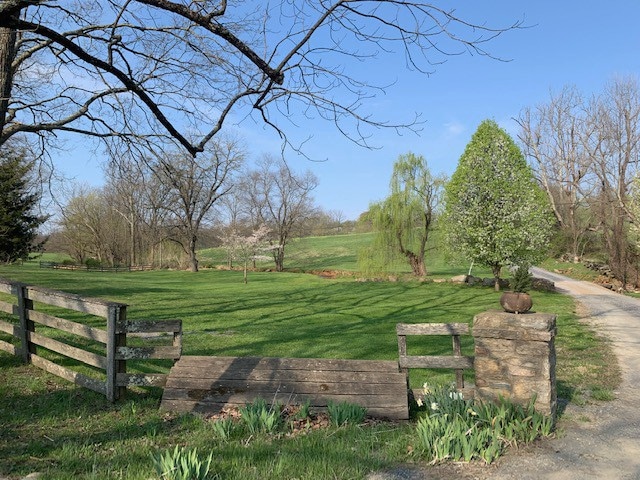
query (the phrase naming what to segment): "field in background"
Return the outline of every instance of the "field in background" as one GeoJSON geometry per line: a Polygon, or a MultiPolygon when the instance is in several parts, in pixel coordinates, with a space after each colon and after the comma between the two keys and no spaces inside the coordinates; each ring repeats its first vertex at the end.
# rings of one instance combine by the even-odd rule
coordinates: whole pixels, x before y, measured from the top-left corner
{"type": "MultiPolygon", "coordinates": [[[[286,247],[285,270],[308,271],[342,271],[354,273],[359,272],[358,261],[358,252],[372,244],[374,233],[361,233],[355,234],[297,238],[286,247]]],[[[428,251],[426,255],[426,264],[429,278],[448,278],[458,275],[468,273],[470,265],[464,261],[448,259],[439,245],[440,240],[437,231],[434,231],[428,246],[428,251]]],[[[227,265],[227,254],[223,248],[211,248],[198,251],[201,264],[214,267],[227,265]]],[[[411,270],[406,262],[399,260],[390,269],[390,274],[410,274],[411,270]]],[[[491,276],[489,268],[475,267],[472,273],[477,276],[491,276]]],[[[267,260],[262,260],[257,263],[257,268],[273,268],[273,261],[267,260]]]]}

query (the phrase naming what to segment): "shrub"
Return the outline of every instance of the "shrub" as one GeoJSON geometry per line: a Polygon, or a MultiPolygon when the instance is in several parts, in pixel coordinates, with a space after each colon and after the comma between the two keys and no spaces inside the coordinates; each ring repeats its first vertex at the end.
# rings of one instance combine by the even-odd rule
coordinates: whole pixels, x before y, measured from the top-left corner
{"type": "Polygon", "coordinates": [[[86,267],[90,269],[93,268],[99,268],[102,266],[100,261],[94,258],[87,258],[84,263],[85,263],[86,267]]]}
{"type": "Polygon", "coordinates": [[[511,289],[515,292],[526,293],[531,289],[532,285],[532,276],[529,270],[529,265],[525,263],[518,266],[514,273],[511,284],[511,289]]]}

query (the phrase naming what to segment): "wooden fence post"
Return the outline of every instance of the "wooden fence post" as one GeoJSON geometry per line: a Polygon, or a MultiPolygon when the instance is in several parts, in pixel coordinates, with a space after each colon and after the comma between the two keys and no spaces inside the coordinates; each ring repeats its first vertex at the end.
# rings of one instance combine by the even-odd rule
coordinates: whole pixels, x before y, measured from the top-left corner
{"type": "Polygon", "coordinates": [[[123,397],[126,391],[126,387],[121,387],[117,386],[117,375],[120,373],[126,373],[126,360],[118,360],[116,355],[118,347],[126,346],[126,330],[124,327],[126,320],[126,306],[121,304],[113,304],[108,306],[107,329],[107,350],[106,355],[107,359],[106,374],[106,394],[108,401],[113,402],[123,397]]]}
{"type": "MultiPolygon", "coordinates": [[[[460,335],[452,335],[453,349],[454,356],[461,356],[462,354],[461,350],[460,335]]],[[[456,369],[456,388],[461,392],[464,388],[464,371],[461,369],[456,369]]]]}
{"type": "MultiPolygon", "coordinates": [[[[407,355],[406,335],[398,334],[397,336],[398,344],[399,358],[406,357],[407,355]]],[[[400,367],[400,371],[408,375],[409,370],[406,368],[400,367]]]]}
{"type": "Polygon", "coordinates": [[[23,359],[25,363],[31,363],[31,354],[37,354],[36,345],[30,342],[30,332],[35,332],[35,323],[29,319],[29,310],[33,309],[33,301],[27,298],[27,286],[23,284],[19,283],[14,285],[16,297],[17,296],[19,320],[21,329],[20,336],[23,359]]]}

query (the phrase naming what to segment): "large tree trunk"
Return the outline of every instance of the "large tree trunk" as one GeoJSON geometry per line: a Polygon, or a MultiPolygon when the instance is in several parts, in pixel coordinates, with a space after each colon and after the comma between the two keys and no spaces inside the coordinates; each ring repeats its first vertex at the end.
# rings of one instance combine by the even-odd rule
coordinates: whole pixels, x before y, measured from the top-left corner
{"type": "Polygon", "coordinates": [[[413,274],[418,277],[422,277],[426,276],[426,267],[424,262],[424,258],[417,255],[410,251],[405,251],[406,256],[412,269],[413,274]]]}
{"type": "Polygon", "coordinates": [[[13,80],[13,73],[12,64],[15,57],[15,51],[17,36],[15,30],[7,28],[0,28],[0,146],[2,143],[4,130],[7,118],[7,113],[12,90],[13,80]]]}
{"type": "Polygon", "coordinates": [[[494,288],[496,292],[500,291],[500,281],[501,265],[494,265],[490,268],[492,268],[492,272],[494,276],[494,288]]]}
{"type": "Polygon", "coordinates": [[[274,260],[277,273],[278,272],[282,272],[284,269],[284,248],[280,247],[278,247],[274,253],[274,260]]]}
{"type": "Polygon", "coordinates": [[[190,271],[194,272],[198,272],[199,268],[198,267],[198,262],[196,254],[197,237],[195,235],[191,237],[189,244],[189,255],[190,267],[190,271]]]}

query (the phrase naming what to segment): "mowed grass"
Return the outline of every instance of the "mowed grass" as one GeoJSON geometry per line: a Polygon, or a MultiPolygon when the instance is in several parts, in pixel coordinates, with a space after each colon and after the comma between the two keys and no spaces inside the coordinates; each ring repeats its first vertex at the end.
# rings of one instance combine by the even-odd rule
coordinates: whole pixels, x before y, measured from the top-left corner
{"type": "MultiPolygon", "coordinates": [[[[358,276],[360,269],[358,262],[359,252],[371,246],[374,240],[374,233],[360,233],[341,235],[308,237],[292,239],[286,247],[285,269],[291,271],[315,272],[326,271],[337,271],[358,276]]],[[[442,278],[446,279],[459,275],[468,273],[470,265],[460,260],[453,260],[444,255],[441,245],[442,241],[440,231],[434,230],[427,245],[427,252],[425,258],[427,269],[427,278],[442,278]]],[[[214,267],[227,265],[227,252],[222,248],[212,248],[199,251],[200,264],[214,267]]],[[[406,261],[399,259],[389,269],[390,274],[410,274],[411,270],[406,261]]],[[[490,269],[480,266],[475,266],[472,270],[473,276],[488,277],[492,276],[490,269]]],[[[268,269],[273,268],[273,261],[265,259],[257,262],[257,267],[261,269],[268,269]]]]}
{"type": "MultiPolygon", "coordinates": [[[[397,359],[395,328],[397,322],[471,322],[474,314],[498,307],[498,294],[489,288],[416,281],[390,282],[361,282],[352,277],[329,278],[303,273],[250,272],[248,285],[244,285],[240,271],[208,270],[197,273],[169,271],[121,273],[76,272],[39,269],[36,261],[22,266],[0,267],[0,276],[73,293],[127,303],[130,319],[183,319],[184,354],[386,359],[397,359]]],[[[296,438],[257,436],[224,440],[217,437],[209,421],[193,415],[169,415],[158,412],[159,391],[133,392],[124,401],[111,405],[98,394],[78,388],[0,351],[0,476],[18,478],[34,471],[44,472],[44,479],[154,479],[150,454],[179,445],[214,454],[214,469],[221,479],[342,478],[364,479],[371,472],[420,459],[408,453],[415,443],[413,424],[383,424],[312,431],[296,438]]],[[[568,401],[590,401],[615,387],[617,369],[609,345],[579,322],[572,299],[555,293],[534,292],[534,310],[558,314],[557,361],[558,394],[568,401]]],[[[447,354],[452,350],[450,337],[409,338],[409,354],[447,354]]],[[[451,373],[412,370],[411,383],[416,388],[426,381],[436,383],[450,381],[451,373]]],[[[322,239],[334,260],[339,239],[322,239]]],[[[346,254],[331,267],[317,270],[331,270],[348,263],[346,254]]],[[[320,255],[308,257],[306,264],[322,264],[320,255]]],[[[472,354],[471,339],[465,339],[464,352],[472,354]]],[[[447,266],[452,271],[464,272],[464,267],[447,266]]]]}
{"type": "MultiPolygon", "coordinates": [[[[127,314],[129,319],[183,319],[184,355],[248,355],[364,359],[397,359],[397,345],[395,327],[396,323],[447,322],[470,322],[476,313],[498,305],[498,295],[491,289],[462,287],[448,283],[409,282],[368,282],[345,278],[330,279],[315,275],[292,273],[250,272],[248,285],[242,283],[242,272],[234,271],[204,270],[196,274],[180,271],[110,273],[40,269],[34,263],[20,267],[0,268],[0,275],[33,284],[129,304],[127,314]]],[[[437,337],[421,341],[440,355],[442,349],[450,350],[449,339],[437,337]]]]}

